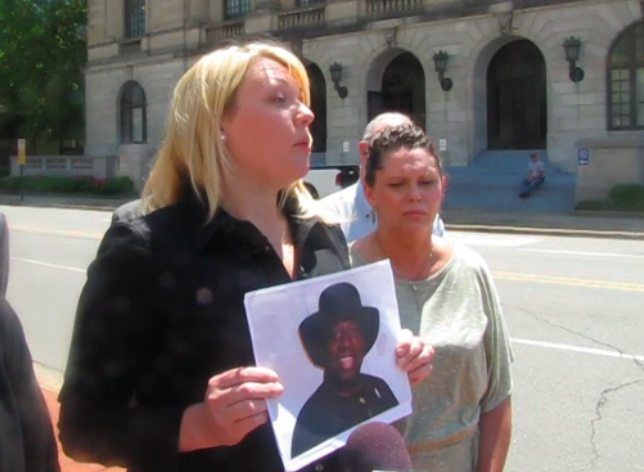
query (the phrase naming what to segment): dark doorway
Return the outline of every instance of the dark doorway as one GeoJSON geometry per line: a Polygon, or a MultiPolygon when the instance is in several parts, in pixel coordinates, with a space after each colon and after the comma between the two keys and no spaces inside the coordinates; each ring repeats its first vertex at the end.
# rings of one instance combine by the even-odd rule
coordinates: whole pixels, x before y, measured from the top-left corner
{"type": "Polygon", "coordinates": [[[367,96],[368,104],[368,120],[383,112],[390,111],[396,111],[409,115],[417,125],[425,127],[425,75],[420,61],[412,54],[407,51],[397,56],[388,64],[383,73],[381,84],[381,91],[369,91],[367,96]]]}
{"type": "Polygon", "coordinates": [[[487,73],[487,124],[489,149],[546,149],[547,119],[546,74],[545,60],[537,47],[530,40],[517,40],[502,47],[491,60],[487,73]]]}
{"type": "Polygon", "coordinates": [[[310,127],[311,133],[313,137],[313,143],[312,152],[326,152],[327,140],[327,116],[326,87],[324,75],[319,67],[316,64],[312,63],[306,67],[310,83],[311,109],[315,116],[315,118],[310,127]]]}

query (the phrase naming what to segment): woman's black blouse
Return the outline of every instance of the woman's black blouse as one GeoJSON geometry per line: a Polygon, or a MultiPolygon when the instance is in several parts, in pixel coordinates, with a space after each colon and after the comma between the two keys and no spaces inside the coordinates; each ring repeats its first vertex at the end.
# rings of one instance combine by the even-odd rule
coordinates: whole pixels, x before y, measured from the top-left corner
{"type": "MultiPolygon", "coordinates": [[[[220,210],[212,221],[205,225],[205,208],[195,199],[186,199],[132,221],[112,224],[102,241],[96,258],[88,269],[87,280],[80,297],[64,384],[60,394],[60,438],[66,453],[75,459],[125,467],[136,472],[192,471],[281,472],[283,468],[271,427],[268,423],[253,431],[235,446],[211,448],[187,453],[178,453],[178,438],[182,414],[187,407],[203,400],[209,378],[228,369],[255,364],[243,302],[244,294],[250,291],[292,281],[279,257],[263,234],[251,223],[239,220],[220,210]]],[[[349,268],[346,243],[339,227],[326,225],[316,218],[300,218],[286,206],[285,212],[294,236],[299,279],[337,272],[349,268]]],[[[333,457],[311,466],[311,470],[332,470],[333,457]]],[[[293,334],[285,334],[276,343],[293,342],[293,334]]],[[[285,306],[284,316],[290,316],[285,306]]]]}

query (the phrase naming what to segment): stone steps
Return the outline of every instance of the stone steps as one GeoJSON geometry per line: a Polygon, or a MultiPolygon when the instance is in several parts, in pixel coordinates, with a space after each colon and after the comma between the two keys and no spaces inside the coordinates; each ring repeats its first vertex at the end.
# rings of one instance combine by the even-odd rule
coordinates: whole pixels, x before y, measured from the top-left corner
{"type": "Polygon", "coordinates": [[[467,167],[447,167],[448,183],[446,196],[443,205],[445,207],[463,207],[499,210],[531,211],[557,213],[570,213],[574,206],[574,196],[575,176],[564,172],[547,162],[546,151],[537,151],[546,165],[546,182],[526,200],[518,197],[520,180],[525,176],[530,151],[488,151],[480,156],[467,167]]]}

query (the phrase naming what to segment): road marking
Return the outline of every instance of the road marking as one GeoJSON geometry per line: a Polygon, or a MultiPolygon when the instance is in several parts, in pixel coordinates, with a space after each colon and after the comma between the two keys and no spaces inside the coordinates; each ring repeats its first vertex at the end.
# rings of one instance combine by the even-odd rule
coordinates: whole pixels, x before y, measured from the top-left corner
{"type": "Polygon", "coordinates": [[[531,274],[504,272],[493,272],[494,278],[500,280],[522,281],[553,284],[560,285],[569,285],[582,287],[615,289],[620,290],[644,292],[644,284],[638,283],[600,280],[555,276],[531,274]]]}
{"type": "Polygon", "coordinates": [[[74,237],[80,238],[95,239],[99,240],[103,238],[104,233],[96,233],[72,230],[64,230],[55,228],[39,227],[16,225],[10,224],[8,228],[12,231],[39,234],[74,237]]]}
{"type": "Polygon", "coordinates": [[[574,251],[570,250],[543,249],[531,248],[517,248],[518,251],[541,253],[563,254],[572,255],[588,256],[599,257],[612,257],[633,259],[634,258],[639,258],[644,259],[644,255],[639,255],[615,253],[597,252],[574,251]]]}
{"type": "Polygon", "coordinates": [[[17,261],[40,265],[53,268],[66,270],[75,272],[84,273],[86,272],[86,269],[82,269],[74,267],[54,264],[44,262],[35,260],[21,258],[15,257],[10,258],[17,261]]]}
{"type": "Polygon", "coordinates": [[[618,351],[614,351],[592,348],[587,348],[578,346],[563,344],[517,338],[510,338],[511,342],[515,343],[555,349],[560,350],[589,354],[608,357],[619,358],[630,360],[635,360],[644,362],[644,355],[636,355],[623,353],[618,351]]]}
{"type": "Polygon", "coordinates": [[[543,238],[528,236],[505,236],[501,235],[497,236],[479,235],[468,234],[466,235],[458,235],[454,237],[455,240],[464,245],[469,246],[492,247],[516,248],[523,246],[535,244],[543,240],[543,238]]]}

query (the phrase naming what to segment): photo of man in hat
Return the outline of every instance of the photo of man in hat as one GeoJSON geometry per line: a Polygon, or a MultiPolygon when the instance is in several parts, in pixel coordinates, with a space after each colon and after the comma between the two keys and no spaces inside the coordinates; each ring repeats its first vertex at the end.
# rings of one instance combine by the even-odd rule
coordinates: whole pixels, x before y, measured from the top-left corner
{"type": "Polygon", "coordinates": [[[298,415],[292,438],[291,457],[298,455],[328,439],[361,423],[366,420],[400,404],[391,389],[383,379],[360,372],[364,357],[373,346],[379,333],[380,323],[379,311],[375,307],[363,306],[358,290],[351,283],[341,282],[328,287],[320,294],[318,311],[304,319],[298,328],[300,339],[311,362],[324,371],[323,382],[305,403],[298,415]]]}

